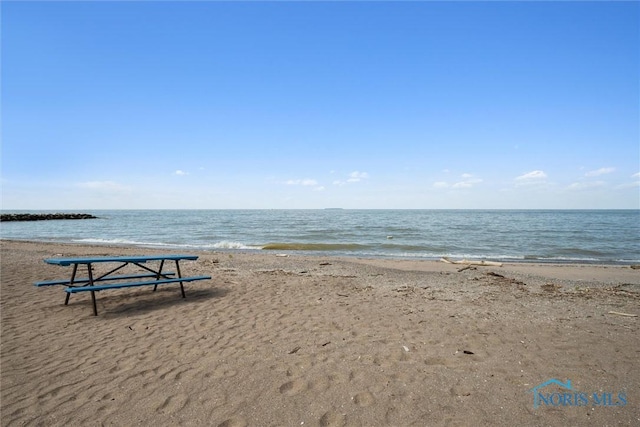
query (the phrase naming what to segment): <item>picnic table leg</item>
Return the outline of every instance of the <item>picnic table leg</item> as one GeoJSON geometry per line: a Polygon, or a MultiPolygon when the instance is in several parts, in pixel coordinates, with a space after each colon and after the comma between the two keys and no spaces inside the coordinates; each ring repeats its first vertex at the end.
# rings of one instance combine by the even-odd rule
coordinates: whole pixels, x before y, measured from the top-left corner
{"type": "MultiPolygon", "coordinates": [[[[177,273],[178,273],[178,278],[182,278],[181,273],[179,265],[179,261],[176,259],[175,261],[177,273]]],[[[183,299],[184,298],[187,298],[186,297],[182,280],[181,282],[180,280],[180,286],[183,299]]]]}
{"type": "MultiPolygon", "coordinates": [[[[162,271],[164,263],[165,259],[161,260],[159,269],[156,275],[156,280],[159,280],[162,275],[162,271]]],[[[155,292],[157,288],[158,285],[155,285],[153,291],[155,292]]]]}
{"type": "MultiPolygon", "coordinates": [[[[94,286],[94,283],[91,265],[91,263],[87,264],[89,279],[89,286],[94,286]]],[[[96,303],[95,292],[91,291],[92,302],[93,306],[93,310],[94,316],[97,316],[97,307],[96,303]]]]}
{"type": "Polygon", "coordinates": [[[93,291],[91,291],[91,294],[93,306],[93,310],[94,316],[97,316],[97,308],[96,303],[95,292],[93,291]]]}
{"type": "MultiPolygon", "coordinates": [[[[78,264],[74,264],[73,268],[72,275],[69,285],[69,286],[73,286],[76,275],[78,264]]],[[[67,294],[65,298],[65,305],[68,305],[68,302],[70,297],[70,293],[67,292],[67,294]]]]}

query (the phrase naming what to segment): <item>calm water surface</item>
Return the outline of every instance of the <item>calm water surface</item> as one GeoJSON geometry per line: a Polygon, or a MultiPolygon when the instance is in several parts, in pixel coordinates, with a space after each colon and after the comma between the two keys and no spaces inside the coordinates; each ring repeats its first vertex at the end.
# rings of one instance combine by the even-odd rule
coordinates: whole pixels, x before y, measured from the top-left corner
{"type": "MultiPolygon", "coordinates": [[[[93,220],[71,220],[0,223],[0,237],[7,239],[102,244],[115,244],[222,251],[276,251],[280,253],[295,253],[395,258],[436,259],[443,257],[510,261],[613,263],[640,263],[640,210],[341,210],[120,210],[80,211],[99,217],[93,220]]],[[[22,211],[3,211],[10,214],[22,211]]]]}

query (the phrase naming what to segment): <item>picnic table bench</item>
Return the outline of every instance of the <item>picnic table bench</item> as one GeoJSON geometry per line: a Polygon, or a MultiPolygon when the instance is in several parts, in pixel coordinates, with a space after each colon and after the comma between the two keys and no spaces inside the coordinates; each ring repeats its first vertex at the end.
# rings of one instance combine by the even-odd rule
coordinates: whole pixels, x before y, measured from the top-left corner
{"type": "Polygon", "coordinates": [[[159,285],[176,283],[180,284],[181,294],[185,299],[184,283],[202,280],[210,280],[211,276],[198,276],[182,277],[179,262],[185,260],[197,260],[199,256],[176,254],[167,255],[99,257],[89,258],[52,258],[43,260],[48,264],[63,266],[73,266],[70,280],[52,280],[37,282],[33,285],[39,287],[61,285],[66,286],[65,306],[69,303],[70,294],[90,291],[93,305],[93,312],[97,317],[97,310],[95,293],[104,290],[123,288],[147,286],[154,285],[154,292],[159,285]],[[94,277],[94,264],[110,264],[116,265],[106,272],[94,277]],[[142,273],[113,274],[128,266],[132,265],[141,269],[142,273]],[[80,266],[85,266],[89,277],[76,278],[80,266]],[[163,270],[167,261],[175,263],[176,272],[163,270]],[[159,266],[147,265],[151,262],[154,263],[159,262],[159,266]]]}

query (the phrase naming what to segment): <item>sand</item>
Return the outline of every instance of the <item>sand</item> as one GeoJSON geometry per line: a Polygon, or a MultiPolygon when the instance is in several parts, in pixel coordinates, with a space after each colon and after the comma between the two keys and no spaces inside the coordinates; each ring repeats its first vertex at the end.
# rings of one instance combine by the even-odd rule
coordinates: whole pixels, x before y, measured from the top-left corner
{"type": "Polygon", "coordinates": [[[99,316],[93,316],[90,295],[74,295],[65,307],[63,287],[35,288],[34,281],[69,277],[70,269],[44,264],[43,259],[56,256],[153,254],[159,250],[1,241],[1,337],[0,370],[1,426],[26,425],[59,426],[81,425],[228,426],[439,426],[640,425],[640,318],[621,314],[640,315],[640,271],[624,266],[506,264],[501,267],[465,267],[434,261],[408,261],[292,256],[275,253],[199,253],[199,261],[183,263],[183,274],[210,274],[214,279],[186,284],[187,299],[181,299],[178,285],[168,285],[154,293],[150,287],[105,291],[97,294],[99,316]],[[571,391],[554,383],[540,390],[553,400],[534,408],[534,388],[550,379],[571,382],[571,391]]]}

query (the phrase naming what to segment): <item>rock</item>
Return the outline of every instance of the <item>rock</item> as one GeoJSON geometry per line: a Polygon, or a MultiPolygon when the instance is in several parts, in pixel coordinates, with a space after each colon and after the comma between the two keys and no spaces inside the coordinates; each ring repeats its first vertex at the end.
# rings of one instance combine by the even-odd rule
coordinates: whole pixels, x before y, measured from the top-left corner
{"type": "Polygon", "coordinates": [[[96,219],[97,217],[89,214],[67,213],[49,213],[45,214],[0,214],[0,221],[28,221],[51,220],[76,219],[96,219]]]}

